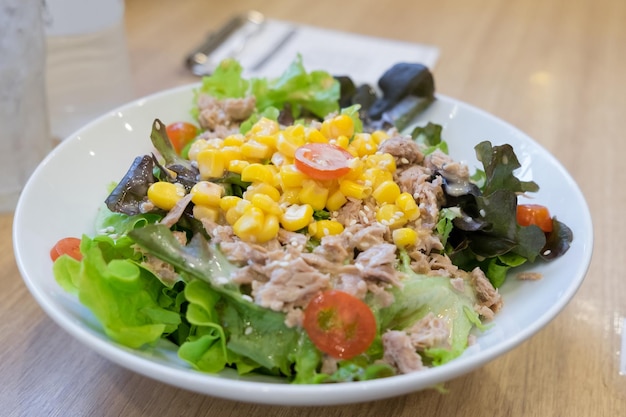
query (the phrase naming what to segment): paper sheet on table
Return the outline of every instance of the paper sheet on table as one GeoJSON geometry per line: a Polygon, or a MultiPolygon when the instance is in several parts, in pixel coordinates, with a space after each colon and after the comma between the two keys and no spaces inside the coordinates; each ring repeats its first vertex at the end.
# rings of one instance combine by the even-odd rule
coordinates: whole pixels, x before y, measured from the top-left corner
{"type": "MultiPolygon", "coordinates": [[[[420,63],[432,68],[435,64],[439,55],[439,49],[433,46],[373,37],[298,24],[281,20],[267,19],[261,27],[253,29],[247,34],[230,37],[209,56],[213,66],[228,56],[236,58],[242,65],[247,76],[264,77],[276,77],[283,73],[289,63],[293,61],[298,54],[302,55],[304,66],[308,71],[322,69],[336,76],[348,75],[356,82],[375,83],[385,71],[397,62],[413,62],[420,63]]],[[[251,30],[244,27],[241,31],[251,30]]]]}

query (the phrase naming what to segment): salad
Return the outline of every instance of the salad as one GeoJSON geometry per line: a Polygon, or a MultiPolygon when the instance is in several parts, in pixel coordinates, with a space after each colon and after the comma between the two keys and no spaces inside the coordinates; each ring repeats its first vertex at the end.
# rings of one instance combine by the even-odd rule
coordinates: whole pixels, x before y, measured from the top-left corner
{"type": "Polygon", "coordinates": [[[137,157],[123,177],[114,181],[98,211],[94,234],[61,239],[51,250],[56,281],[91,310],[111,340],[130,348],[147,349],[164,340],[176,346],[179,357],[195,369],[213,374],[232,367],[240,374],[257,373],[280,376],[295,384],[359,381],[418,371],[443,364],[459,356],[504,305],[498,290],[512,269],[526,263],[547,262],[567,252],[573,233],[543,206],[517,203],[521,195],[539,190],[536,182],[519,180],[514,173],[520,165],[511,146],[480,142],[474,149],[483,169],[470,174],[469,168],[449,157],[442,127],[431,123],[407,131],[410,121],[435,100],[433,74],[420,64],[397,63],[379,79],[378,89],[320,71],[307,72],[298,56],[278,79],[244,78],[238,61],[226,60],[196,90],[190,111],[196,123],[155,119],[149,133],[155,152],[137,157]]]}

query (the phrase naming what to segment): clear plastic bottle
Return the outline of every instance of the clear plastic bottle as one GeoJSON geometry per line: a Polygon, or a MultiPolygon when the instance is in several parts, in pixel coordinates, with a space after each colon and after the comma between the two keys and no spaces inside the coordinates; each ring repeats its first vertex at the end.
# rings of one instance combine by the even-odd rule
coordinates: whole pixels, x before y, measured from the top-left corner
{"type": "Polygon", "coordinates": [[[46,110],[45,89],[45,42],[42,18],[42,1],[0,0],[0,212],[13,212],[22,189],[30,175],[52,147],[46,110]]]}
{"type": "Polygon", "coordinates": [[[124,27],[124,0],[46,0],[46,25],[47,47],[46,77],[48,104],[52,134],[56,141],[61,141],[90,121],[133,98],[132,80],[124,27]]]}

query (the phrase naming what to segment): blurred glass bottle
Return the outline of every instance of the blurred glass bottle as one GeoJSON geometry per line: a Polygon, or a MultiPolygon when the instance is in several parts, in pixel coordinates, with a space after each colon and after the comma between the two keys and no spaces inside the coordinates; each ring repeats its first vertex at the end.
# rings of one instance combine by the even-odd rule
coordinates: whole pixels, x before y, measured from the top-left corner
{"type": "Polygon", "coordinates": [[[48,119],[46,110],[45,67],[45,41],[42,17],[43,0],[0,0],[0,212],[13,212],[23,187],[38,164],[53,147],[48,127],[48,119]]]}
{"type": "Polygon", "coordinates": [[[47,45],[46,77],[48,105],[52,135],[56,141],[62,141],[85,124],[133,98],[131,71],[124,27],[124,0],[45,0],[46,5],[45,22],[47,45]]]}

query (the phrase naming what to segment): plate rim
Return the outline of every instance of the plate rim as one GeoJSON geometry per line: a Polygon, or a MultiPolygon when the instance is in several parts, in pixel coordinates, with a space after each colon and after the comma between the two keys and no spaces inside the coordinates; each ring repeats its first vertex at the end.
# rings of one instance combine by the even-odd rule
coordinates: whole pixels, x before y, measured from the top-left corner
{"type": "MultiPolygon", "coordinates": [[[[56,309],[53,304],[30,277],[22,255],[22,240],[19,234],[25,211],[21,208],[24,203],[21,195],[16,208],[13,223],[13,248],[18,269],[27,287],[40,306],[54,322],[79,341],[112,362],[152,379],[202,394],[238,401],[277,405],[336,405],[383,399],[421,390],[466,374],[503,355],[528,339],[542,329],[559,314],[572,299],[583,283],[591,262],[594,236],[591,216],[588,204],[581,190],[564,166],[538,142],[512,124],[471,104],[437,93],[437,98],[476,113],[515,132],[543,152],[573,186],[584,205],[583,210],[585,215],[581,229],[587,232],[586,236],[576,236],[576,239],[583,239],[584,257],[576,269],[577,276],[573,284],[569,286],[563,296],[542,315],[516,335],[472,355],[472,361],[466,362],[456,359],[442,366],[427,369],[428,374],[417,380],[426,380],[416,386],[409,383],[416,379],[416,373],[375,380],[323,385],[299,385],[280,383],[270,383],[227,378],[194,370],[174,368],[144,357],[110,341],[106,343],[86,329],[84,324],[67,319],[67,313],[56,309]],[[326,397],[322,404],[313,398],[326,397]],[[359,398],[367,392],[368,398],[359,398]],[[278,391],[282,397],[277,401],[278,391]]],[[[163,96],[180,93],[197,87],[200,83],[192,83],[157,92],[132,101],[105,114],[82,127],[60,144],[41,162],[25,186],[24,191],[29,189],[31,182],[50,160],[60,153],[74,140],[79,140],[80,133],[102,122],[114,113],[133,109],[142,103],[163,96]]]]}

